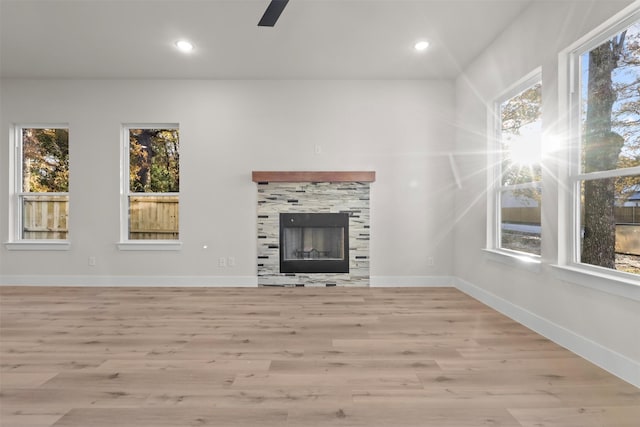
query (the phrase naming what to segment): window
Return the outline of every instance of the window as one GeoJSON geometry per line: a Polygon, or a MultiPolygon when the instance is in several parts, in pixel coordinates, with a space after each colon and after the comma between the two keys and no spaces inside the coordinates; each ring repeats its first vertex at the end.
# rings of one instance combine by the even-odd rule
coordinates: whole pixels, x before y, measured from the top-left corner
{"type": "Polygon", "coordinates": [[[541,254],[541,207],[542,197],[541,174],[541,115],[542,109],[540,72],[536,71],[528,76],[497,100],[494,106],[494,134],[491,140],[489,173],[493,191],[489,195],[489,248],[517,255],[523,255],[534,258],[541,254]]]}
{"type": "Polygon", "coordinates": [[[122,242],[157,241],[177,241],[179,237],[179,134],[178,125],[126,125],[123,129],[125,173],[123,177],[123,222],[122,242]]]}
{"type": "Polygon", "coordinates": [[[15,168],[13,210],[12,216],[14,225],[11,238],[12,242],[64,241],[68,239],[69,180],[69,128],[63,125],[29,126],[15,126],[15,168]]]}
{"type": "Polygon", "coordinates": [[[573,89],[572,103],[573,119],[572,131],[577,142],[572,148],[572,169],[569,176],[572,202],[572,243],[570,247],[572,262],[580,266],[618,273],[640,274],[640,12],[636,12],[572,52],[573,67],[577,84],[573,89]]]}

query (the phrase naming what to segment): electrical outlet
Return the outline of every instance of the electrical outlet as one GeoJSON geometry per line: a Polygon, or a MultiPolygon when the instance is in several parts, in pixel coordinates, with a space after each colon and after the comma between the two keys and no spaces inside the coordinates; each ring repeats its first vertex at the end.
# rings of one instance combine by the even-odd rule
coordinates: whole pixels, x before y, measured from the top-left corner
{"type": "Polygon", "coordinates": [[[233,267],[237,264],[236,263],[235,257],[231,256],[227,258],[227,263],[229,267],[233,267]]]}
{"type": "Polygon", "coordinates": [[[315,154],[321,154],[322,152],[322,146],[318,144],[317,143],[314,147],[314,150],[315,154]]]}
{"type": "Polygon", "coordinates": [[[434,258],[432,257],[428,257],[427,260],[427,264],[430,266],[434,266],[435,264],[434,258]]]}
{"type": "Polygon", "coordinates": [[[94,256],[89,256],[88,259],[88,265],[91,266],[96,266],[96,257],[94,256]]]}
{"type": "Polygon", "coordinates": [[[225,257],[220,257],[218,263],[219,267],[227,267],[227,261],[225,257]]]}

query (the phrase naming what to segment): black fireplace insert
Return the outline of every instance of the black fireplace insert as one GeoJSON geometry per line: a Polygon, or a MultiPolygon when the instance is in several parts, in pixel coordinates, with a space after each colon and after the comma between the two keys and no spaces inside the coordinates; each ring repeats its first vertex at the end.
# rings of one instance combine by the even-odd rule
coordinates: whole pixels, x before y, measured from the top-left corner
{"type": "Polygon", "coordinates": [[[349,213],[280,213],[280,273],[349,273],[349,240],[348,235],[349,213]]]}

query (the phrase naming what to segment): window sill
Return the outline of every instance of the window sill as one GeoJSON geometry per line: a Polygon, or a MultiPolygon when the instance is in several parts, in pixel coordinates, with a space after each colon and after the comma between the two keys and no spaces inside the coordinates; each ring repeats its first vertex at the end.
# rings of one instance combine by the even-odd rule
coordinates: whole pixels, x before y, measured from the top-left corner
{"type": "Polygon", "coordinates": [[[542,269],[540,258],[534,255],[529,255],[516,252],[494,249],[483,249],[488,259],[491,261],[497,262],[536,273],[540,273],[542,269]]]}
{"type": "Polygon", "coordinates": [[[182,247],[182,242],[176,241],[161,241],[155,240],[153,241],[133,241],[121,242],[117,243],[117,248],[121,251],[180,251],[182,247]]]}
{"type": "Polygon", "coordinates": [[[640,281],[637,279],[623,277],[605,272],[596,271],[591,269],[576,265],[552,265],[555,276],[559,279],[567,282],[580,285],[607,293],[638,301],[640,301],[640,281]]]}
{"type": "Polygon", "coordinates": [[[65,251],[69,250],[71,245],[69,241],[65,241],[59,240],[54,241],[38,240],[28,241],[7,242],[5,244],[6,249],[10,251],[65,251]]]}

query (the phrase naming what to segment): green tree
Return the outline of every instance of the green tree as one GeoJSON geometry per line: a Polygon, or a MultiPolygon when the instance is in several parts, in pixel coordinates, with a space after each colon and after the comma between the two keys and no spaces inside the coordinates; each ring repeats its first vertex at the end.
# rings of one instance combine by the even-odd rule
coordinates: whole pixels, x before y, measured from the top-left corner
{"type": "Polygon", "coordinates": [[[501,128],[502,132],[515,135],[519,135],[521,128],[540,119],[541,115],[542,91],[542,85],[538,83],[511,98],[501,105],[501,120],[502,124],[501,128]]]}
{"type": "Polygon", "coordinates": [[[130,148],[129,152],[130,158],[130,192],[179,192],[179,134],[177,129],[130,129],[130,148]]]}
{"type": "MultiPolygon", "coordinates": [[[[618,169],[626,139],[614,130],[614,104],[622,92],[613,79],[614,71],[623,65],[626,30],[601,45],[588,52],[588,72],[586,118],[584,129],[583,168],[585,173],[618,169]]],[[[616,197],[616,178],[590,180],[584,181],[584,234],[582,244],[581,262],[615,269],[615,225],[614,208],[616,197]]]]}
{"type": "MultiPolygon", "coordinates": [[[[634,31],[627,31],[625,39],[626,48],[622,49],[618,67],[615,71],[622,75],[613,79],[613,86],[618,97],[612,113],[612,124],[613,130],[624,138],[625,142],[618,159],[618,169],[640,166],[640,76],[638,70],[640,66],[640,23],[636,23],[634,31]]],[[[640,190],[640,175],[619,177],[615,182],[616,202],[620,205],[624,203],[628,197],[640,190]]]]}
{"type": "Polygon", "coordinates": [[[23,182],[23,192],[69,192],[69,134],[68,129],[24,128],[22,132],[23,182]]]}

